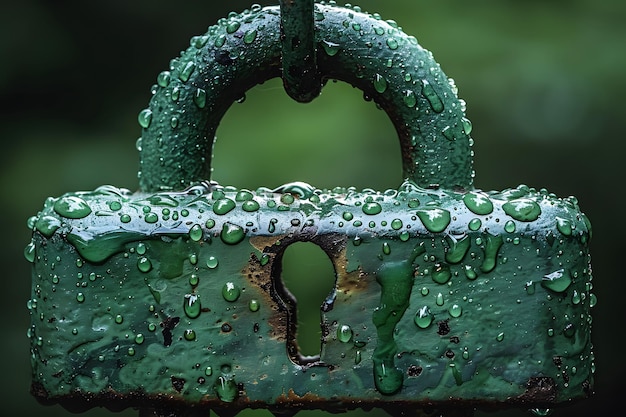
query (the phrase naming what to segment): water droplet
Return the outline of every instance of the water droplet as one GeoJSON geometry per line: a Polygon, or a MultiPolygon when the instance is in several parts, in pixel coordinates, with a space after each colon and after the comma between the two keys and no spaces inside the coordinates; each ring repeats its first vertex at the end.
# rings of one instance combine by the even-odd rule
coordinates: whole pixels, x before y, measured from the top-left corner
{"type": "Polygon", "coordinates": [[[195,319],[200,315],[201,311],[201,303],[199,295],[195,294],[185,294],[183,304],[183,309],[188,318],[195,319]]]}
{"type": "Polygon", "coordinates": [[[572,282],[570,274],[566,273],[564,269],[560,269],[548,274],[544,275],[541,282],[542,286],[555,292],[561,293],[565,291],[569,286],[572,282]]]}
{"type": "Polygon", "coordinates": [[[254,30],[249,30],[245,32],[243,39],[245,44],[250,44],[256,39],[257,35],[257,31],[253,29],[254,30]]]}
{"type": "Polygon", "coordinates": [[[417,210],[416,213],[427,230],[433,233],[439,233],[445,230],[449,224],[451,220],[450,213],[446,210],[434,207],[429,207],[431,208],[426,208],[417,210]]]}
{"type": "Polygon", "coordinates": [[[157,77],[157,84],[161,87],[167,87],[169,84],[171,79],[171,75],[169,71],[162,71],[157,77]]]}
{"type": "Polygon", "coordinates": [[[496,260],[498,252],[503,243],[503,238],[499,235],[495,236],[488,234],[485,240],[484,255],[483,262],[481,265],[481,271],[487,273],[491,271],[495,268],[497,262],[496,260]]]}
{"type": "Polygon", "coordinates": [[[220,235],[221,238],[224,243],[233,245],[241,242],[245,237],[245,232],[243,228],[237,225],[233,224],[229,222],[223,223],[223,226],[220,235]]]}
{"type": "Polygon", "coordinates": [[[342,216],[344,220],[349,221],[353,219],[353,214],[350,212],[343,212],[342,216]]]}
{"type": "Polygon", "coordinates": [[[255,299],[251,299],[248,304],[249,309],[251,312],[255,312],[259,311],[260,307],[260,305],[259,301],[255,299]]]}
{"type": "Polygon", "coordinates": [[[539,205],[535,202],[529,199],[517,199],[519,200],[514,200],[504,203],[502,207],[505,213],[512,217],[515,220],[527,222],[536,220],[541,214],[541,209],[539,205]]]}
{"type": "Polygon", "coordinates": [[[556,217],[557,228],[563,235],[567,236],[571,236],[572,232],[572,223],[570,220],[561,218],[560,217],[556,217]]]}
{"type": "Polygon", "coordinates": [[[514,233],[516,229],[516,226],[514,221],[510,220],[506,222],[504,226],[504,230],[509,233],[514,233]]]}
{"type": "Polygon", "coordinates": [[[490,214],[493,210],[493,204],[486,194],[472,191],[465,194],[463,200],[467,208],[474,213],[480,215],[485,215],[490,214]]]}
{"type": "Polygon", "coordinates": [[[422,80],[422,92],[423,96],[427,99],[431,107],[436,113],[440,113],[443,111],[444,107],[443,103],[441,99],[432,86],[427,80],[422,80]]]}
{"type": "Polygon", "coordinates": [[[444,298],[442,293],[438,293],[436,296],[436,305],[441,306],[445,305],[444,304],[444,298]]]}
{"type": "Polygon", "coordinates": [[[362,205],[362,212],[368,215],[374,215],[379,214],[382,210],[382,208],[380,204],[376,202],[368,202],[362,205]]]}
{"type": "Polygon", "coordinates": [[[117,314],[115,318],[115,320],[114,318],[116,324],[122,324],[123,322],[123,316],[119,314],[117,314]]]}
{"type": "Polygon", "coordinates": [[[451,317],[456,318],[460,317],[462,314],[462,307],[457,304],[453,304],[448,310],[451,317]]]}
{"type": "Polygon", "coordinates": [[[422,290],[421,288],[420,292],[422,295],[423,296],[427,296],[429,293],[429,288],[427,287],[422,287],[422,290]]]}
{"type": "Polygon", "coordinates": [[[129,223],[131,220],[131,216],[125,213],[120,216],[120,221],[123,223],[129,223]]]}
{"type": "Polygon", "coordinates": [[[194,71],[195,69],[195,63],[192,61],[190,61],[185,64],[183,68],[180,72],[179,75],[179,79],[184,82],[187,82],[194,71]]]}
{"type": "Polygon", "coordinates": [[[140,344],[142,344],[144,342],[145,338],[143,334],[140,333],[135,336],[135,343],[140,344]]]}
{"type": "Polygon", "coordinates": [[[434,267],[431,276],[434,281],[439,284],[444,284],[449,281],[452,275],[449,266],[446,264],[438,263],[434,265],[434,267]]]}
{"type": "Polygon", "coordinates": [[[589,307],[592,308],[597,304],[597,295],[596,297],[595,293],[590,293],[589,296],[589,307]]]}
{"type": "Polygon", "coordinates": [[[374,380],[376,388],[378,391],[386,395],[390,395],[395,393],[402,388],[404,376],[403,372],[393,366],[393,362],[382,360],[374,360],[374,380]]]}
{"type": "Polygon", "coordinates": [[[499,343],[500,342],[504,339],[504,332],[500,332],[496,337],[496,339],[499,343]]]}
{"type": "Polygon", "coordinates": [[[146,223],[156,223],[158,220],[158,216],[157,214],[153,212],[149,212],[148,214],[147,212],[144,218],[144,219],[146,223]]]}
{"type": "Polygon", "coordinates": [[[238,30],[240,26],[241,25],[239,21],[233,20],[226,25],[226,31],[228,34],[232,34],[238,30]]]}
{"type": "Polygon", "coordinates": [[[145,243],[141,242],[139,242],[136,247],[136,253],[140,255],[144,255],[146,253],[147,249],[147,247],[145,243]]]}
{"type": "Polygon", "coordinates": [[[85,297],[84,293],[80,292],[79,292],[76,297],[76,300],[80,303],[84,302],[85,301],[85,297]]]}
{"type": "Polygon", "coordinates": [[[388,86],[387,81],[383,76],[379,74],[375,74],[373,82],[374,87],[377,92],[381,94],[385,92],[388,86]]]}
{"type": "Polygon", "coordinates": [[[152,267],[152,265],[149,259],[145,257],[142,257],[138,259],[137,266],[140,271],[145,273],[150,271],[152,267]]]}
{"type": "Polygon", "coordinates": [[[211,366],[207,366],[205,370],[205,375],[207,376],[211,376],[213,373],[212,367],[211,366]]]}
{"type": "Polygon", "coordinates": [[[290,193],[285,193],[281,195],[280,201],[285,204],[289,205],[293,203],[295,201],[295,197],[290,193]]]}
{"type": "Polygon", "coordinates": [[[402,220],[398,219],[394,219],[391,223],[391,228],[394,230],[398,230],[402,228],[403,224],[402,220]]]}
{"type": "Polygon", "coordinates": [[[391,253],[391,249],[388,242],[383,242],[382,246],[382,250],[385,255],[389,255],[391,253]]]}
{"type": "Polygon", "coordinates": [[[213,269],[217,267],[218,265],[218,261],[217,257],[213,256],[209,256],[209,257],[206,262],[208,268],[213,269]]]}
{"type": "Polygon", "coordinates": [[[200,225],[199,224],[195,224],[190,228],[189,232],[189,236],[191,240],[197,242],[201,240],[203,235],[203,231],[200,225]]]}
{"type": "Polygon", "coordinates": [[[152,111],[149,109],[144,109],[139,113],[138,117],[138,121],[141,127],[143,128],[147,128],[150,126],[152,119],[152,111]]]}
{"type": "Polygon", "coordinates": [[[215,225],[215,220],[211,219],[208,219],[205,223],[205,227],[208,229],[212,229],[215,225]]]}
{"type": "Polygon", "coordinates": [[[472,130],[472,124],[470,120],[464,117],[461,119],[464,132],[466,135],[470,135],[470,134],[472,130]]]}
{"type": "Polygon", "coordinates": [[[180,96],[180,89],[178,86],[174,86],[176,87],[172,88],[171,95],[171,100],[175,102],[177,102],[180,96]]]}
{"type": "Polygon", "coordinates": [[[463,260],[469,249],[471,245],[471,241],[468,235],[464,236],[460,239],[457,239],[451,235],[448,235],[446,239],[449,246],[445,256],[446,262],[453,264],[459,263],[463,260]]]}
{"type": "Polygon", "coordinates": [[[468,279],[473,280],[477,278],[477,275],[473,268],[469,265],[465,265],[464,270],[465,274],[468,279]]]}
{"type": "Polygon", "coordinates": [[[213,205],[213,211],[214,213],[219,215],[223,215],[231,211],[232,210],[236,207],[236,202],[228,198],[219,198],[213,205]]]}
{"type": "Polygon", "coordinates": [[[55,202],[53,207],[55,212],[64,217],[72,219],[80,219],[85,217],[91,213],[91,209],[85,200],[76,196],[66,196],[59,199],[55,202]]]}
{"type": "Polygon", "coordinates": [[[576,330],[575,326],[571,323],[567,323],[564,328],[563,333],[566,337],[570,338],[574,337],[576,330]]]}
{"type": "Polygon", "coordinates": [[[24,256],[28,262],[34,262],[35,256],[35,244],[31,239],[31,242],[25,247],[24,252],[24,256]]]}
{"type": "Polygon", "coordinates": [[[117,211],[121,210],[122,206],[121,202],[117,201],[112,201],[108,203],[109,209],[113,211],[117,211]]]}
{"type": "Polygon", "coordinates": [[[233,378],[229,376],[220,375],[217,379],[214,385],[214,390],[217,396],[221,401],[226,402],[233,402],[237,397],[238,393],[238,389],[236,384],[233,378]]]}
{"type": "Polygon", "coordinates": [[[389,48],[393,50],[395,50],[399,47],[398,42],[395,38],[387,38],[386,43],[389,48]]]}
{"type": "Polygon", "coordinates": [[[260,209],[259,203],[254,200],[247,200],[249,201],[244,201],[242,205],[242,209],[247,212],[254,212],[260,209]]]}
{"type": "Polygon", "coordinates": [[[322,40],[322,45],[324,50],[327,55],[332,57],[338,53],[340,45],[336,43],[324,40],[323,42],[322,40]]]}
{"type": "Polygon", "coordinates": [[[430,310],[427,306],[422,306],[424,307],[419,308],[415,316],[414,321],[417,326],[422,329],[428,328],[432,323],[434,319],[434,315],[432,314],[430,310]]]}
{"type": "Polygon", "coordinates": [[[403,94],[403,100],[406,106],[410,108],[412,108],[416,106],[417,100],[415,93],[411,90],[405,90],[403,94]]]}
{"type": "Polygon", "coordinates": [[[241,293],[240,289],[237,285],[232,282],[226,282],[223,287],[222,290],[222,295],[226,301],[232,302],[236,301],[239,297],[241,293]]]}
{"type": "Polygon", "coordinates": [[[195,331],[191,329],[187,329],[186,331],[185,329],[184,336],[183,334],[185,340],[190,341],[194,341],[196,338],[196,333],[195,331]]]}
{"type": "Polygon", "coordinates": [[[193,287],[197,286],[199,283],[199,276],[196,274],[191,274],[189,278],[189,284],[193,287]]]}
{"type": "Polygon", "coordinates": [[[472,231],[477,231],[482,225],[482,221],[479,219],[477,218],[473,218],[468,224],[468,228],[472,231]]]}
{"type": "Polygon", "coordinates": [[[350,326],[348,325],[342,325],[337,328],[337,337],[339,341],[345,343],[350,342],[353,336],[353,332],[350,326]]]}

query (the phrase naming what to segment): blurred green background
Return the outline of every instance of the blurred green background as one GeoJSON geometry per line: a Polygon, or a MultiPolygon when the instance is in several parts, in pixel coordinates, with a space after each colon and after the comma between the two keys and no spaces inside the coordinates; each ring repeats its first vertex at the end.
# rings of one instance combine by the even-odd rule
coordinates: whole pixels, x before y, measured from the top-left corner
{"type": "MultiPolygon", "coordinates": [[[[597,394],[591,399],[554,412],[555,416],[592,416],[621,407],[626,366],[622,357],[625,281],[619,260],[626,223],[619,211],[626,206],[625,173],[626,7],[624,0],[473,0],[398,0],[392,1],[360,0],[363,9],[394,20],[434,53],[447,75],[455,79],[474,127],[476,187],[496,191],[523,183],[565,196],[575,195],[594,226],[592,245],[595,291],[599,301],[593,312],[597,394]]],[[[2,108],[0,130],[3,146],[0,156],[1,218],[7,220],[0,258],[5,271],[4,301],[0,305],[7,326],[0,345],[3,375],[0,403],[6,415],[53,416],[70,415],[62,407],[42,407],[29,394],[30,375],[29,348],[26,335],[29,319],[26,307],[30,286],[30,267],[22,253],[31,236],[25,221],[40,209],[46,197],[109,184],[136,190],[138,158],[134,143],[141,131],[136,121],[138,112],[146,106],[157,74],[188,45],[189,37],[202,33],[219,18],[251,6],[251,1],[124,0],[62,1],[27,0],[0,5],[0,91],[2,108]]],[[[364,102],[361,92],[341,83],[329,83],[320,98],[308,105],[291,102],[276,79],[250,90],[244,103],[233,105],[218,130],[213,177],[223,184],[251,188],[302,180],[321,188],[339,185],[382,189],[395,187],[401,182],[399,147],[390,121],[372,102],[364,102]],[[379,174],[371,176],[371,166],[379,166],[379,174]]],[[[298,274],[303,261],[292,255],[295,263],[285,266],[285,277],[298,274]]],[[[387,416],[383,411],[354,412],[349,415],[387,416]]],[[[85,416],[113,416],[106,410],[94,409],[85,416]]],[[[241,416],[270,416],[266,411],[244,411],[241,416]]],[[[492,415],[524,416],[528,413],[515,410],[492,415]]],[[[318,257],[303,268],[311,269],[319,263],[331,264],[318,257]]],[[[302,411],[297,416],[321,416],[327,413],[302,411]]],[[[306,245],[293,250],[309,257],[306,245]]],[[[119,415],[133,416],[138,413],[129,410],[119,415]]],[[[317,274],[333,275],[326,269],[317,274]]]]}

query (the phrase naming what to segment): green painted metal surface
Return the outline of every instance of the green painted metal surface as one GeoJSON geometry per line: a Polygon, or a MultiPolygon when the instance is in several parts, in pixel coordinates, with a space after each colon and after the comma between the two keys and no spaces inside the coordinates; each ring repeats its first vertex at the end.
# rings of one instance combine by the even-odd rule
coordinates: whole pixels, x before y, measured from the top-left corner
{"type": "Polygon", "coordinates": [[[595,303],[588,245],[592,227],[574,197],[564,198],[524,186],[498,191],[483,191],[472,186],[470,125],[454,86],[428,52],[391,22],[353,8],[317,3],[314,11],[319,79],[341,79],[363,90],[390,115],[400,138],[406,180],[395,190],[318,189],[300,182],[273,189],[246,190],[209,182],[212,139],[220,119],[232,103],[253,85],[281,74],[280,9],[255,7],[221,21],[204,35],[192,38],[190,47],[158,76],[150,106],[140,113],[140,190],[135,193],[111,186],[50,198],[29,222],[34,234],[24,254],[33,265],[30,330],[34,395],[43,402],[58,402],[74,410],[103,405],[110,408],[211,409],[234,411],[250,407],[282,412],[316,407],[337,412],[351,408],[549,407],[589,396],[593,390],[594,363],[591,342],[591,308],[595,303]],[[320,309],[320,355],[302,357],[296,341],[296,302],[281,280],[283,252],[293,243],[303,241],[318,244],[333,263],[337,282],[320,309]]]}

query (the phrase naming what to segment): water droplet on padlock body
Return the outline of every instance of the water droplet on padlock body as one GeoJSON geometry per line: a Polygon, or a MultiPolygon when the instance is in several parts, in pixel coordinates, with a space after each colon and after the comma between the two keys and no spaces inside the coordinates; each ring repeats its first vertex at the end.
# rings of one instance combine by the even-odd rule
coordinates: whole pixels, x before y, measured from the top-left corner
{"type": "Polygon", "coordinates": [[[502,208],[506,214],[510,216],[514,219],[520,221],[528,222],[536,220],[540,216],[541,212],[541,207],[531,199],[523,199],[512,200],[507,202],[503,204],[502,208]]]}
{"type": "Polygon", "coordinates": [[[386,43],[389,48],[389,49],[394,50],[398,49],[399,45],[399,44],[396,38],[390,37],[391,38],[387,38],[386,43]]]}
{"type": "Polygon", "coordinates": [[[209,269],[215,269],[218,265],[219,263],[218,258],[212,255],[207,259],[206,264],[209,269]]]}
{"type": "Polygon", "coordinates": [[[237,397],[238,393],[238,389],[236,384],[232,377],[228,376],[220,375],[217,379],[214,385],[214,390],[217,396],[221,401],[226,402],[233,402],[237,397]]]}
{"type": "Polygon", "coordinates": [[[493,210],[493,204],[487,195],[479,192],[472,191],[464,194],[463,200],[467,208],[475,214],[480,215],[485,215],[490,214],[493,210]]]}
{"type": "Polygon", "coordinates": [[[198,224],[194,224],[190,229],[188,234],[189,234],[190,239],[195,242],[197,242],[201,240],[203,236],[203,231],[200,225],[198,224]]]}
{"type": "Polygon", "coordinates": [[[551,290],[558,293],[564,292],[568,288],[572,282],[570,274],[566,273],[564,269],[560,269],[551,273],[544,275],[541,282],[542,286],[551,290]]]}
{"type": "Polygon", "coordinates": [[[465,257],[469,250],[471,246],[471,242],[469,234],[457,239],[454,235],[448,235],[446,238],[446,242],[448,243],[449,247],[446,253],[445,258],[446,262],[453,264],[460,263],[465,257]]]}
{"type": "Polygon", "coordinates": [[[198,318],[202,310],[201,307],[201,303],[199,295],[195,294],[185,294],[183,304],[183,309],[187,317],[193,319],[198,318]]]}
{"type": "Polygon", "coordinates": [[[33,263],[35,259],[35,255],[36,251],[35,247],[35,243],[31,240],[31,242],[25,247],[24,252],[24,256],[27,261],[33,263]]]}
{"type": "Polygon", "coordinates": [[[337,329],[337,338],[340,342],[345,343],[346,343],[350,342],[353,336],[353,332],[350,326],[348,325],[340,325],[337,329]]]}
{"type": "Polygon", "coordinates": [[[437,113],[441,113],[444,109],[444,105],[441,99],[430,83],[430,82],[426,80],[422,80],[422,95],[426,98],[430,105],[433,111],[437,113]]]}
{"type": "Polygon", "coordinates": [[[452,274],[448,265],[440,263],[435,264],[431,273],[431,277],[433,281],[439,284],[444,284],[448,282],[451,278],[452,274]]]}
{"type": "Polygon", "coordinates": [[[428,328],[432,323],[434,319],[434,315],[432,314],[430,310],[427,306],[422,306],[424,307],[419,308],[414,318],[414,322],[419,328],[424,329],[428,328]]]}
{"type": "Polygon", "coordinates": [[[152,269],[152,265],[149,259],[145,257],[140,257],[137,262],[137,266],[140,271],[145,273],[150,271],[152,269]]]}
{"type": "Polygon", "coordinates": [[[61,216],[71,219],[80,219],[85,217],[90,214],[92,210],[89,206],[86,201],[79,197],[75,196],[66,196],[60,198],[56,200],[53,206],[54,211],[61,216]]]}
{"type": "Polygon", "coordinates": [[[446,210],[434,207],[430,207],[428,208],[420,209],[415,212],[426,229],[433,233],[439,233],[445,230],[449,224],[451,220],[450,212],[446,210]]]}
{"type": "Polygon", "coordinates": [[[453,304],[448,310],[451,317],[456,318],[460,317],[462,314],[462,307],[457,304],[453,304]]]}
{"type": "Polygon", "coordinates": [[[237,285],[230,281],[225,283],[222,289],[222,295],[225,300],[230,302],[234,302],[237,301],[241,294],[241,289],[237,285]]]}
{"type": "Polygon", "coordinates": [[[340,46],[339,44],[332,42],[324,40],[322,42],[322,46],[326,54],[331,57],[335,55],[339,52],[340,46]]]}
{"type": "Polygon", "coordinates": [[[152,111],[149,109],[144,109],[139,113],[138,117],[138,121],[141,127],[146,129],[150,126],[152,119],[152,111]]]}
{"type": "Polygon", "coordinates": [[[225,215],[236,207],[236,202],[228,198],[223,197],[216,200],[213,205],[212,209],[215,214],[221,215],[225,215]]]}
{"type": "Polygon", "coordinates": [[[375,202],[368,202],[362,205],[362,212],[368,215],[375,215],[381,213],[382,209],[382,207],[379,203],[375,202]]]}
{"type": "Polygon", "coordinates": [[[241,227],[237,225],[233,224],[229,222],[224,222],[220,235],[221,240],[225,243],[230,245],[234,245],[239,243],[244,240],[246,234],[245,230],[241,227]]]}
{"type": "Polygon", "coordinates": [[[403,100],[406,106],[410,108],[412,108],[416,106],[417,102],[417,98],[413,90],[406,90],[403,94],[403,100]]]}
{"type": "Polygon", "coordinates": [[[171,78],[171,73],[168,71],[162,71],[157,77],[157,84],[161,87],[166,87],[169,85],[171,78]]]}
{"type": "Polygon", "coordinates": [[[377,74],[374,75],[373,85],[375,90],[380,94],[384,93],[387,89],[388,85],[387,80],[381,75],[377,73],[377,74]]]}

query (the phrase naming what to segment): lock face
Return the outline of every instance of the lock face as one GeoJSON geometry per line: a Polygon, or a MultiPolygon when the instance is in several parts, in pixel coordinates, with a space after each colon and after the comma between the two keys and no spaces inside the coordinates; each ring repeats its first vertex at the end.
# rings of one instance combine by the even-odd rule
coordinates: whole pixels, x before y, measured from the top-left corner
{"type": "MultiPolygon", "coordinates": [[[[278,52],[262,48],[270,65],[227,63],[222,47],[230,42],[246,49],[278,27],[277,8],[254,9],[210,28],[206,36],[193,38],[190,49],[158,78],[159,92],[139,119],[145,133],[141,140],[142,190],[135,192],[110,186],[48,199],[40,212],[29,220],[34,233],[25,255],[33,264],[30,330],[34,395],[44,403],[60,403],[68,408],[193,407],[218,409],[267,408],[274,411],[310,408],[338,411],[360,407],[548,407],[589,396],[594,391],[590,309],[595,303],[588,245],[592,227],[574,197],[562,199],[546,191],[523,186],[496,192],[473,188],[468,125],[451,82],[439,71],[416,69],[420,96],[406,105],[418,116],[389,111],[403,143],[405,181],[395,190],[379,191],[340,187],[325,191],[302,183],[248,190],[200,180],[210,167],[206,137],[195,143],[227,108],[221,100],[240,91],[206,91],[191,74],[206,80],[212,66],[223,67],[224,77],[241,82],[237,70],[246,72],[241,88],[249,88],[259,78],[274,74],[278,52]],[[296,241],[318,244],[332,262],[336,277],[334,288],[320,307],[320,355],[302,356],[296,341],[296,301],[281,281],[282,259],[285,250],[296,241]],[[454,173],[434,184],[436,162],[416,164],[421,148],[413,134],[431,135],[403,123],[411,116],[418,121],[444,113],[433,125],[456,119],[436,134],[434,155],[458,145],[439,165],[454,173]],[[159,146],[166,146],[174,141],[162,165],[153,166],[159,146]],[[189,56],[214,57],[203,70],[189,56]],[[191,119],[201,120],[195,125],[174,111],[180,106],[191,119]]],[[[355,18],[367,33],[393,33],[390,38],[429,55],[397,28],[359,10],[322,4],[315,6],[321,49],[318,63],[328,76],[343,75],[344,67],[331,69],[334,58],[350,61],[349,51],[334,51],[344,41],[336,23],[355,18]]],[[[416,93],[395,87],[394,75],[372,73],[362,87],[384,106],[392,107],[391,89],[404,98],[416,93]]],[[[385,41],[380,52],[396,58],[395,49],[385,41]]],[[[364,82],[358,72],[353,84],[364,82]]]]}

